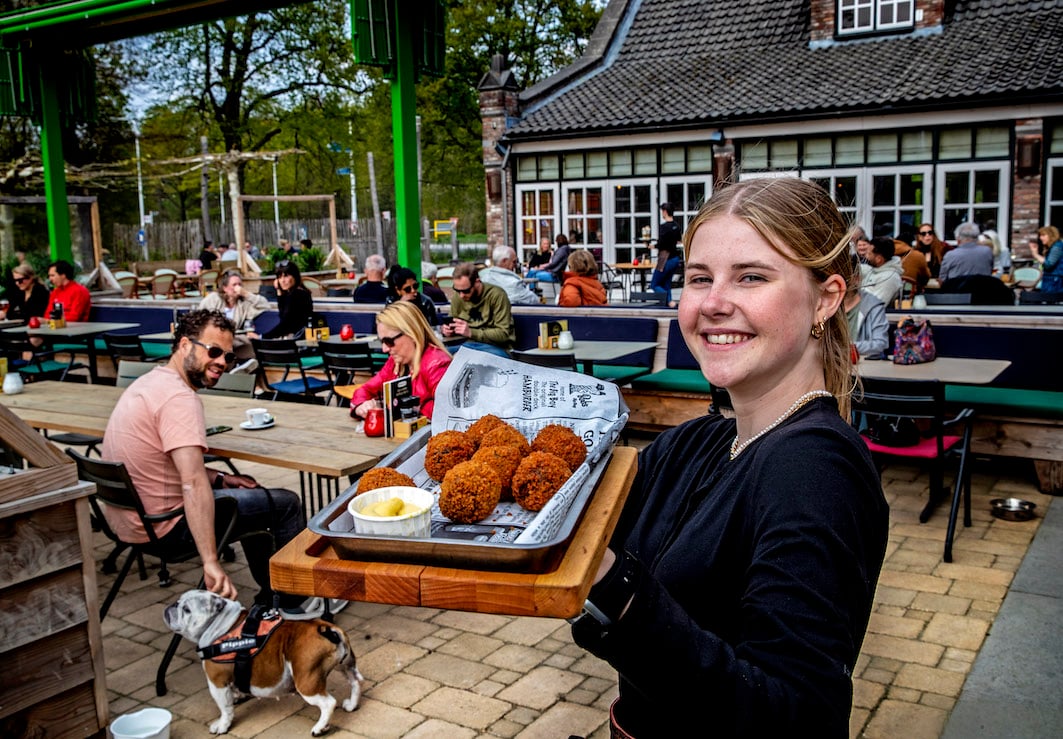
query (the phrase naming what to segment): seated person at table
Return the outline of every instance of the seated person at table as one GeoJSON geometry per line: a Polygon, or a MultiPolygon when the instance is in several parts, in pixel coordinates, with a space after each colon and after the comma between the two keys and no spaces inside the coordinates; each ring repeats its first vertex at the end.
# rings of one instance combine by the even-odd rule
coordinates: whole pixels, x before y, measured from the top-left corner
{"type": "Polygon", "coordinates": [[[552,251],[550,238],[544,235],[540,240],[539,251],[534,254],[530,259],[528,263],[528,270],[525,277],[533,277],[532,273],[545,267],[551,260],[553,255],[552,251]]]}
{"type": "Polygon", "coordinates": [[[509,246],[501,245],[495,247],[492,252],[492,266],[479,271],[481,280],[485,283],[494,285],[504,290],[511,304],[540,304],[539,296],[535,294],[514,270],[517,265],[516,260],[516,252],[509,246]]]}
{"type": "Polygon", "coordinates": [[[443,290],[438,286],[437,279],[437,274],[438,268],[434,263],[422,261],[421,265],[422,271],[422,293],[428,297],[436,304],[448,304],[449,300],[443,290]]]}
{"type": "Polygon", "coordinates": [[[1043,271],[1040,288],[1040,292],[1051,293],[1063,293],[1063,240],[1055,226],[1046,226],[1038,229],[1038,237],[1042,246],[1041,250],[1031,250],[1034,259],[1042,265],[1043,271]]]}
{"type": "Polygon", "coordinates": [[[376,253],[366,258],[365,269],[366,281],[357,287],[353,294],[353,303],[384,303],[390,293],[384,281],[387,266],[384,257],[376,253]]]}
{"type": "Polygon", "coordinates": [[[274,286],[277,292],[277,298],[279,321],[275,327],[263,334],[263,338],[272,339],[295,337],[302,338],[308,322],[313,313],[312,297],[309,291],[302,283],[300,270],[296,264],[289,260],[281,260],[275,267],[274,286]]]}
{"type": "Polygon", "coordinates": [[[406,375],[411,375],[413,395],[419,397],[422,416],[431,417],[434,406],[435,390],[451,361],[451,356],[425,320],[421,312],[411,302],[399,301],[387,306],[377,317],[376,331],[381,340],[383,350],[389,357],[383,368],[355,391],[350,404],[352,417],[365,418],[370,409],[382,407],[379,400],[384,382],[406,375]]]}
{"type": "Polygon", "coordinates": [[[558,305],[567,307],[607,305],[607,299],[606,290],[597,277],[598,267],[593,255],[587,249],[579,249],[571,252],[568,261],[568,270],[565,274],[565,279],[558,300],[558,305]]]}
{"type": "Polygon", "coordinates": [[[564,272],[571,249],[568,239],[564,234],[558,234],[556,238],[557,248],[554,252],[549,262],[540,269],[529,270],[527,277],[537,279],[543,282],[562,282],[564,272]]]}
{"type": "Polygon", "coordinates": [[[388,282],[391,291],[385,302],[389,305],[395,302],[410,302],[416,306],[431,326],[438,325],[439,321],[438,313],[434,304],[429,298],[418,291],[416,274],[410,269],[396,265],[389,271],[388,282]]]}
{"type": "Polygon", "coordinates": [[[885,306],[877,297],[862,289],[858,257],[854,254],[852,258],[853,264],[853,275],[843,303],[849,328],[850,339],[855,346],[858,354],[865,357],[882,358],[888,349],[889,327],[885,306]]]}
{"type": "Polygon", "coordinates": [[[91,307],[91,301],[88,289],[74,280],[74,266],[64,260],[59,260],[49,265],[48,270],[48,277],[53,287],[48,300],[48,306],[41,316],[47,318],[56,302],[61,304],[63,308],[63,318],[69,322],[81,322],[88,321],[91,307]]]}
{"type": "Polygon", "coordinates": [[[13,268],[12,273],[14,287],[7,290],[3,296],[11,303],[6,311],[0,311],[0,319],[24,320],[34,316],[40,317],[46,314],[49,309],[49,291],[37,279],[33,267],[27,263],[22,263],[13,268]]]}
{"type": "Polygon", "coordinates": [[[197,258],[198,258],[201,263],[201,269],[206,270],[211,269],[214,262],[218,258],[213,242],[208,240],[204,244],[197,258]]]}
{"type": "Polygon", "coordinates": [[[454,269],[453,276],[454,295],[451,300],[450,309],[451,322],[442,324],[443,337],[463,336],[469,339],[462,346],[508,357],[508,352],[515,342],[515,325],[508,296],[501,288],[483,283],[474,264],[469,263],[461,263],[454,269]]]}
{"type": "Polygon", "coordinates": [[[234,338],[234,351],[241,363],[237,369],[252,370],[258,365],[244,367],[255,358],[250,339],[259,337],[255,331],[254,320],[270,308],[269,302],[264,296],[247,291],[243,286],[241,273],[234,268],[223,272],[218,278],[215,291],[205,296],[198,306],[200,310],[220,311],[241,333],[234,338]]]}
{"type": "Polygon", "coordinates": [[[943,284],[950,279],[971,275],[992,275],[993,257],[992,247],[978,243],[980,232],[979,226],[972,222],[964,222],[957,227],[955,235],[958,246],[944,256],[939,274],[939,280],[943,284]]]}
{"type": "Polygon", "coordinates": [[[863,290],[873,295],[886,305],[891,305],[901,291],[903,270],[900,259],[895,256],[895,246],[892,237],[881,236],[868,240],[857,240],[858,256],[865,262],[861,267],[861,284],[863,290]]]}
{"type": "MultiPolygon", "coordinates": [[[[219,561],[215,543],[214,509],[216,496],[236,499],[238,514],[232,539],[258,532],[240,540],[253,578],[260,589],[254,601],[268,605],[273,603],[268,564],[271,555],[297,535],[306,526],[298,495],[283,489],[264,489],[249,476],[228,474],[205,467],[203,453],[208,448],[203,403],[196,390],[214,386],[233,360],[234,325],[219,311],[193,310],[181,317],[175,329],[173,352],[169,362],[136,379],[122,394],[106,427],[101,457],[125,465],[148,514],[158,514],[184,507],[186,515],[153,525],[164,547],[183,548],[193,541],[202,561],[206,589],[235,600],[238,590],[219,561]]],[[[135,511],[107,507],[104,513],[111,528],[123,541],[148,542],[148,538],[135,511]]],[[[312,617],[300,607],[305,597],[277,594],[288,618],[312,617]]]]}

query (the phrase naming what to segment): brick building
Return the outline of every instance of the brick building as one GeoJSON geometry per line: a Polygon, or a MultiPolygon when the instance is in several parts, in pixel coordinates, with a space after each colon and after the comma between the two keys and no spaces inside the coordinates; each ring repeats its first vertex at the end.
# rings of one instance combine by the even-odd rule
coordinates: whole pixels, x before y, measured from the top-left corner
{"type": "Polygon", "coordinates": [[[1038,226],[1049,222],[1063,228],[1063,0],[610,0],[582,58],[547,80],[522,91],[499,57],[480,84],[490,240],[514,245],[524,257],[543,236],[564,232],[571,240],[599,248],[606,261],[624,261],[644,251],[644,226],[656,237],[659,202],[672,201],[683,224],[722,177],[799,176],[822,182],[845,212],[870,231],[910,237],[920,222],[930,221],[949,239],[958,223],[970,219],[1008,236],[1017,257],[1024,257],[1038,226]]]}

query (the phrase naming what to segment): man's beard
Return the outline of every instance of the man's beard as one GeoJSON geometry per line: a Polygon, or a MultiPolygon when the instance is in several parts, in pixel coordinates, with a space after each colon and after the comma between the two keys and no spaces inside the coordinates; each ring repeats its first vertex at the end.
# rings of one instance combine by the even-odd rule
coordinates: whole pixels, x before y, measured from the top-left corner
{"type": "Polygon", "coordinates": [[[206,366],[199,365],[194,356],[191,353],[184,358],[183,366],[188,383],[198,390],[207,387],[211,387],[217,382],[211,380],[206,372],[206,366]]]}

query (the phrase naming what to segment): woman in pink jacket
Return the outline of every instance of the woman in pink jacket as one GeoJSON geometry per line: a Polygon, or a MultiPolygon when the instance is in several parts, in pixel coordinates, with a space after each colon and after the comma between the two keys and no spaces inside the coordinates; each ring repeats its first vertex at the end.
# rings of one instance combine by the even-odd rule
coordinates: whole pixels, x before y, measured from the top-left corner
{"type": "Polygon", "coordinates": [[[406,375],[412,376],[412,392],[420,399],[422,414],[430,418],[434,405],[435,390],[451,361],[451,356],[413,302],[394,302],[377,315],[377,331],[384,351],[389,357],[383,368],[369,380],[357,389],[351,399],[351,417],[365,418],[371,408],[381,407],[380,397],[384,382],[406,375]]]}

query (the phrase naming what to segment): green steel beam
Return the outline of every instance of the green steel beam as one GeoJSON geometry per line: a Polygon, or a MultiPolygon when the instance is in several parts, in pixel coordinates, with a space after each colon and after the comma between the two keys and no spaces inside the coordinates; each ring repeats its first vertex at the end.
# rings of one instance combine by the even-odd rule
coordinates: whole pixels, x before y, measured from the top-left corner
{"type": "Polygon", "coordinates": [[[42,67],[40,71],[41,109],[40,139],[46,201],[46,209],[51,255],[53,259],[64,259],[73,263],[69,210],[66,188],[59,101],[57,93],[58,82],[53,76],[58,70],[42,67]]]}
{"type": "Polygon", "coordinates": [[[396,198],[396,225],[398,262],[416,273],[420,279],[421,252],[416,123],[416,61],[414,55],[414,33],[421,25],[414,22],[413,13],[396,12],[395,74],[391,82],[393,137],[396,198]]]}

